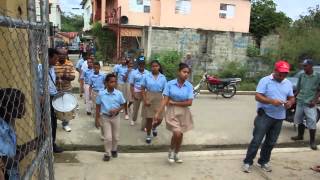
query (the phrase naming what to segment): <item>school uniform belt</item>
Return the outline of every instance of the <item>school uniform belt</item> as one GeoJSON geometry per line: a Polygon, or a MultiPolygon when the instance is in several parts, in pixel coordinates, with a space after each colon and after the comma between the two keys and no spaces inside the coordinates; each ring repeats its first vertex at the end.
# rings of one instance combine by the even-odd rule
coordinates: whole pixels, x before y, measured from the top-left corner
{"type": "Polygon", "coordinates": [[[109,117],[109,118],[118,116],[119,115],[119,111],[116,115],[111,115],[104,113],[102,113],[103,115],[109,117]]]}

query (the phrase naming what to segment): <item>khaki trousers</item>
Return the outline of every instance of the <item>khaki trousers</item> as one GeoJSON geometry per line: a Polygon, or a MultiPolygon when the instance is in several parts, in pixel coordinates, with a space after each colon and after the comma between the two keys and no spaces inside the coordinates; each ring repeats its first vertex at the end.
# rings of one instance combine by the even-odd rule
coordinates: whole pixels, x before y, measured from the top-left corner
{"type": "Polygon", "coordinates": [[[90,93],[89,88],[90,90],[90,85],[86,84],[84,84],[84,92],[85,100],[86,108],[86,112],[92,112],[92,106],[93,108],[92,104],[92,100],[90,100],[90,93]]]}
{"type": "MultiPolygon", "coordinates": [[[[140,92],[135,92],[134,95],[135,98],[133,104],[133,111],[132,120],[136,122],[137,120],[140,107],[140,105],[143,100],[142,93],[140,92]]],[[[145,116],[144,117],[145,109],[143,105],[141,112],[142,121],[141,124],[141,129],[142,131],[145,127],[146,123],[145,116]]]]}
{"type": "Polygon", "coordinates": [[[91,99],[92,103],[92,107],[93,113],[92,111],[93,117],[95,117],[96,107],[96,99],[98,95],[98,92],[97,92],[93,90],[92,89],[91,99]]]}
{"type": "Polygon", "coordinates": [[[111,151],[117,151],[118,143],[120,136],[119,130],[120,126],[120,116],[118,115],[114,117],[109,117],[105,115],[100,116],[102,117],[102,126],[104,137],[104,141],[105,153],[109,155],[111,155],[111,151]]]}

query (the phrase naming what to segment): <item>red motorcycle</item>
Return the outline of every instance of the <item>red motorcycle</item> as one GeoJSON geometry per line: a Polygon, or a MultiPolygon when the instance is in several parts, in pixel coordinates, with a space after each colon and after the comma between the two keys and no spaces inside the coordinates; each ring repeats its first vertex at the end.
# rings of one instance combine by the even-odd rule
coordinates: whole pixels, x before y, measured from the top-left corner
{"type": "Polygon", "coordinates": [[[237,88],[237,84],[241,82],[241,78],[230,78],[222,79],[214,76],[210,76],[206,73],[205,73],[200,81],[194,88],[193,92],[195,97],[200,93],[200,91],[204,84],[208,85],[207,86],[207,89],[212,93],[219,95],[221,94],[223,98],[231,98],[236,94],[237,88]]]}

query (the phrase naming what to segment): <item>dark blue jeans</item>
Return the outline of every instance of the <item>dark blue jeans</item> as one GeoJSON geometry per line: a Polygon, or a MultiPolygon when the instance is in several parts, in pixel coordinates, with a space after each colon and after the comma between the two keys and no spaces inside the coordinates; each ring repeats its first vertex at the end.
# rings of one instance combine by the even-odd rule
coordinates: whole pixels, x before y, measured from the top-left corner
{"type": "Polygon", "coordinates": [[[259,164],[265,164],[269,162],[270,160],[271,152],[273,148],[276,143],[278,138],[281,131],[282,123],[284,121],[280,120],[274,119],[270,117],[263,113],[264,114],[258,115],[255,119],[254,124],[253,137],[252,141],[251,141],[247,151],[246,158],[244,159],[244,163],[252,165],[253,164],[253,160],[255,157],[263,139],[265,136],[265,139],[261,149],[260,156],[259,160],[258,161],[259,164]]]}

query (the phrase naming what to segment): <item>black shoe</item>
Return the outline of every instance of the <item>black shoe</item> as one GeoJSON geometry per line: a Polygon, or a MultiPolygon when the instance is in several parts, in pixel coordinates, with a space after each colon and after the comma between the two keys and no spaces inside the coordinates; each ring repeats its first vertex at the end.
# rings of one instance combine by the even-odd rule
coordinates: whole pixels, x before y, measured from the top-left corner
{"type": "Polygon", "coordinates": [[[55,144],[53,146],[53,152],[56,153],[62,153],[63,151],[63,149],[55,144]]]}
{"type": "Polygon", "coordinates": [[[318,149],[316,143],[315,139],[316,131],[315,129],[311,129],[309,130],[310,136],[310,148],[313,150],[317,150],[318,149]]]}
{"type": "Polygon", "coordinates": [[[87,114],[89,117],[92,113],[91,112],[87,112],[87,114]]]}
{"type": "Polygon", "coordinates": [[[146,142],[147,144],[151,144],[152,139],[150,138],[152,137],[148,136],[146,138],[146,142]]]}
{"type": "Polygon", "coordinates": [[[111,151],[112,156],[113,158],[117,158],[118,156],[118,152],[116,151],[111,151]]]}
{"type": "Polygon", "coordinates": [[[105,154],[103,158],[103,161],[110,161],[110,156],[106,154],[105,154]]]}
{"type": "Polygon", "coordinates": [[[303,140],[304,138],[303,139],[305,128],[304,124],[299,124],[298,127],[298,135],[290,138],[295,141],[303,140]]]}
{"type": "Polygon", "coordinates": [[[157,129],[153,128],[155,129],[152,129],[153,136],[156,137],[157,137],[158,134],[157,129]]]}

